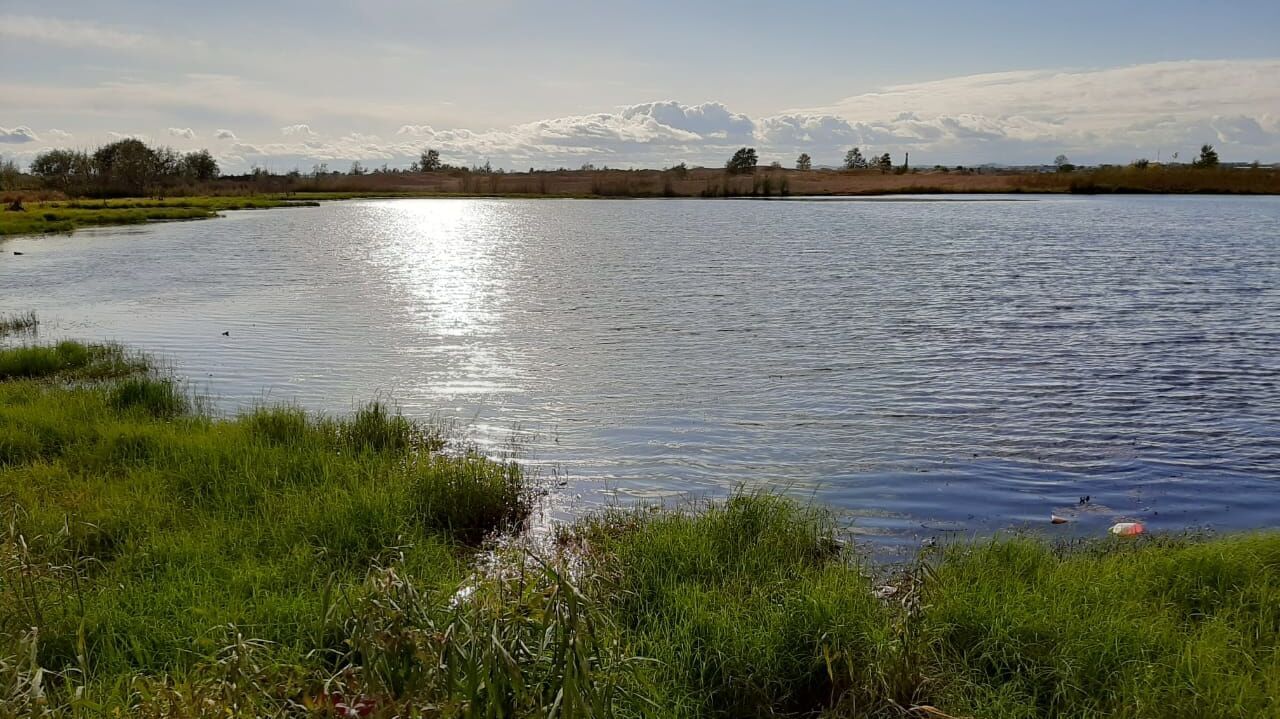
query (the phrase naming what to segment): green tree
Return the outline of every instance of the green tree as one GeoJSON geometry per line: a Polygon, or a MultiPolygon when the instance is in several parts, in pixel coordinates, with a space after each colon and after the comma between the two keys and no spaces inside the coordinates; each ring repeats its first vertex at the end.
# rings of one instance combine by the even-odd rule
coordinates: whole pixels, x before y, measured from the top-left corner
{"type": "Polygon", "coordinates": [[[736,151],[732,157],[726,164],[726,169],[733,174],[753,172],[758,162],[758,157],[755,148],[743,147],[736,151]]]}
{"type": "Polygon", "coordinates": [[[858,147],[854,147],[846,153],[843,166],[847,169],[863,169],[868,167],[868,162],[858,147]]]}
{"type": "Polygon", "coordinates": [[[66,191],[70,187],[76,162],[76,151],[64,149],[51,149],[40,153],[33,159],[30,165],[30,173],[39,178],[44,186],[54,189],[66,191]]]}
{"type": "Polygon", "coordinates": [[[111,193],[144,194],[150,185],[156,181],[160,163],[157,153],[140,140],[133,138],[125,138],[98,148],[93,155],[93,165],[102,189],[111,193]]]}
{"type": "Polygon", "coordinates": [[[893,169],[892,161],[890,154],[886,152],[876,159],[876,165],[881,172],[882,173],[887,173],[893,169]]]}
{"type": "Polygon", "coordinates": [[[12,190],[17,189],[21,175],[20,171],[17,164],[14,160],[6,158],[0,158],[0,190],[12,190]]]}
{"type": "Polygon", "coordinates": [[[801,153],[796,160],[795,169],[802,171],[808,171],[812,169],[812,161],[810,155],[807,153],[801,153]]]}
{"type": "Polygon", "coordinates": [[[1058,172],[1068,173],[1076,170],[1075,165],[1071,163],[1068,157],[1064,154],[1060,154],[1055,158],[1054,163],[1058,172]]]}
{"type": "Polygon", "coordinates": [[[87,188],[93,180],[94,172],[92,160],[86,152],[63,149],[51,149],[36,156],[30,166],[30,173],[39,178],[43,186],[68,192],[87,188]]]}
{"type": "Polygon", "coordinates": [[[1199,157],[1193,161],[1193,166],[1201,168],[1216,168],[1219,164],[1219,155],[1211,144],[1204,144],[1201,148],[1199,157]]]}
{"type": "Polygon", "coordinates": [[[417,168],[422,172],[433,172],[441,169],[441,164],[439,152],[431,148],[427,148],[421,153],[417,168]]]}
{"type": "Polygon", "coordinates": [[[152,150],[154,157],[152,171],[152,180],[162,182],[173,179],[180,175],[182,168],[182,156],[176,151],[169,147],[160,147],[152,150]]]}
{"type": "Polygon", "coordinates": [[[220,173],[219,165],[206,148],[185,155],[181,162],[181,170],[183,175],[191,179],[199,181],[207,181],[217,178],[220,173]]]}

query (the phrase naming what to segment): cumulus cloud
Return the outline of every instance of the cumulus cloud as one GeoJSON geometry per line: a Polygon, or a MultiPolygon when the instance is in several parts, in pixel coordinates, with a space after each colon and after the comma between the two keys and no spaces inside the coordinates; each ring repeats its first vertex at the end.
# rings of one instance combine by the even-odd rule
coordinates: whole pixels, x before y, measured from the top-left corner
{"type": "MultiPolygon", "coordinates": [[[[1043,163],[1063,151],[1080,162],[1123,161],[1179,150],[1190,154],[1204,142],[1216,143],[1225,161],[1280,156],[1280,60],[1169,62],[1099,70],[1023,71],[968,76],[883,88],[819,106],[752,118],[716,102],[688,104],[667,100],[640,103],[593,114],[567,115],[491,130],[452,128],[420,109],[357,105],[369,114],[346,116],[325,115],[324,106],[351,106],[321,98],[282,98],[265,88],[235,76],[191,75],[176,83],[117,83],[68,91],[0,83],[0,96],[20,98],[19,112],[75,112],[79,108],[149,107],[187,113],[217,106],[222,112],[260,106],[280,132],[266,137],[220,129],[213,134],[230,169],[257,164],[278,168],[327,162],[336,167],[350,161],[407,166],[424,147],[434,147],[450,164],[492,164],[509,168],[595,165],[658,167],[682,161],[717,167],[739,146],[755,145],[763,161],[789,162],[802,151],[812,155],[816,164],[837,164],[850,146],[861,146],[867,152],[911,153],[912,164],[1043,163]],[[323,137],[308,124],[279,125],[301,115],[343,129],[323,137]],[[390,126],[394,134],[373,134],[390,126]]],[[[45,142],[65,139],[50,131],[43,133],[45,142]]],[[[8,142],[41,144],[33,139],[4,139],[8,142]]]]}
{"type": "Polygon", "coordinates": [[[178,137],[188,139],[193,139],[197,136],[192,128],[179,128],[171,127],[166,130],[170,136],[178,137]]]}
{"type": "Polygon", "coordinates": [[[40,138],[36,135],[32,129],[26,126],[19,126],[11,129],[0,127],[0,143],[9,144],[23,144],[33,142],[38,142],[40,138]]]}
{"type": "Polygon", "coordinates": [[[397,135],[405,135],[417,137],[427,137],[434,136],[435,132],[434,128],[429,125],[411,125],[407,124],[401,126],[397,131],[397,135]]]}
{"type": "Polygon", "coordinates": [[[1280,152],[1280,136],[1266,125],[1280,101],[1280,59],[1257,60],[1174,61],[1095,70],[1053,70],[992,73],[895,86],[843,99],[832,104],[796,111],[802,115],[829,115],[848,119],[852,127],[868,130],[873,141],[905,148],[910,145],[953,156],[970,147],[969,155],[998,160],[1034,159],[1056,149],[1112,161],[1169,148],[1215,141],[1256,152],[1280,152]]]}
{"type": "Polygon", "coordinates": [[[861,142],[863,138],[859,131],[845,119],[831,115],[786,114],[762,119],[758,124],[756,138],[764,144],[771,146],[792,147],[806,145],[843,145],[861,142]]]}
{"type": "Polygon", "coordinates": [[[59,142],[68,140],[73,137],[72,133],[61,130],[62,129],[51,128],[45,132],[45,136],[49,138],[53,141],[57,141],[59,142]]]}
{"type": "Polygon", "coordinates": [[[1280,155],[1280,90],[1280,60],[1170,62],[1096,70],[1005,72],[888,87],[821,106],[752,119],[719,103],[684,104],[668,100],[636,104],[609,112],[553,118],[495,130],[444,129],[429,123],[402,123],[390,141],[354,133],[329,141],[261,145],[259,150],[301,160],[372,160],[407,163],[425,146],[436,147],[450,163],[473,163],[488,160],[507,167],[575,165],[586,161],[617,166],[659,166],[676,161],[718,166],[736,146],[756,145],[763,160],[788,161],[801,152],[809,152],[819,164],[838,164],[847,148],[858,145],[868,152],[912,153],[913,164],[1044,163],[1063,151],[1084,162],[1118,162],[1180,150],[1190,152],[1204,142],[1217,143],[1226,160],[1280,155]]]}
{"type": "Polygon", "coordinates": [[[722,103],[711,102],[690,106],[671,101],[639,104],[626,108],[620,114],[623,119],[633,121],[639,118],[665,127],[683,131],[703,137],[731,141],[751,139],[754,129],[754,122],[745,115],[730,112],[722,103]]]}

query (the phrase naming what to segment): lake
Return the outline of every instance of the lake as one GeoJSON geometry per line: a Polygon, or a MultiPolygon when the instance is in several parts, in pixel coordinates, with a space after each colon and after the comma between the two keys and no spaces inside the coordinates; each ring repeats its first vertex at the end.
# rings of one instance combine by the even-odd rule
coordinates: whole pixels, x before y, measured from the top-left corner
{"type": "Polygon", "coordinates": [[[321,207],[230,213],[225,218],[0,241],[0,311],[35,309],[43,319],[42,338],[111,339],[157,354],[224,412],[270,400],[340,414],[373,397],[391,398],[409,415],[457,424],[458,431],[494,454],[516,448],[551,490],[546,515],[557,519],[606,503],[720,496],[741,484],[771,486],[830,504],[864,540],[881,549],[909,549],[927,537],[987,535],[1005,528],[1035,527],[1052,536],[1099,535],[1117,518],[1139,518],[1155,530],[1274,527],[1280,514],[1280,198],[991,196],[836,200],[399,200],[328,203],[321,207]],[[1074,521],[1050,528],[1050,512],[1074,521]]]}

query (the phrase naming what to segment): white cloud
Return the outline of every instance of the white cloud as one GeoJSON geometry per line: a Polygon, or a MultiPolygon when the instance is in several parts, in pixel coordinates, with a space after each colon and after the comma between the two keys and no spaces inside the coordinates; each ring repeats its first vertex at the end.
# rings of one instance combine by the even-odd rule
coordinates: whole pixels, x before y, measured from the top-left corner
{"type": "Polygon", "coordinates": [[[196,134],[192,128],[179,128],[171,127],[166,130],[170,136],[183,138],[186,139],[195,139],[196,134]]]}
{"type": "Polygon", "coordinates": [[[194,50],[205,50],[205,42],[186,38],[175,38],[154,34],[142,34],[98,23],[27,15],[3,14],[0,18],[0,36],[25,41],[78,49],[89,47],[115,51],[189,54],[194,50]]]}
{"type": "Polygon", "coordinates": [[[70,139],[74,136],[72,133],[61,130],[62,129],[51,128],[45,132],[46,137],[50,138],[54,141],[65,141],[70,139]]]}
{"type": "Polygon", "coordinates": [[[450,162],[481,162],[488,159],[508,167],[573,165],[586,161],[621,166],[656,166],[679,160],[717,166],[737,145],[754,144],[764,160],[788,161],[800,152],[810,152],[819,163],[837,164],[850,146],[897,155],[910,151],[915,164],[996,162],[1043,163],[1062,151],[1081,161],[1123,161],[1178,150],[1189,152],[1204,142],[1216,142],[1226,159],[1280,154],[1280,87],[1280,60],[1163,63],[1089,71],[1031,71],[988,74],[891,87],[842,100],[832,105],[753,119],[715,103],[687,105],[672,101],[648,102],[605,113],[554,118],[497,130],[442,129],[430,124],[401,124],[392,142],[354,134],[312,146],[276,145],[261,149],[294,157],[322,156],[327,159],[402,160],[406,165],[424,145],[436,146],[450,162]]]}
{"type": "Polygon", "coordinates": [[[354,100],[349,96],[326,96],[318,94],[290,94],[261,82],[233,75],[208,73],[188,73],[172,80],[144,80],[124,78],[91,85],[69,86],[40,83],[6,82],[0,77],[0,93],[8,112],[96,118],[103,124],[115,117],[134,117],[143,112],[179,117],[244,116],[280,121],[303,116],[341,117],[353,127],[349,121],[390,123],[414,116],[421,109],[354,100]]]}
{"type": "MultiPolygon", "coordinates": [[[[456,164],[491,163],[508,168],[596,165],[658,167],[681,161],[719,166],[737,146],[757,146],[762,160],[790,162],[799,152],[809,152],[817,164],[835,164],[855,144],[868,152],[911,153],[912,164],[1042,163],[1062,152],[1081,162],[1122,161],[1181,150],[1186,156],[1205,142],[1217,144],[1224,160],[1270,158],[1280,154],[1280,60],[1171,62],[1089,71],[1023,71],[961,77],[890,87],[844,99],[830,105],[752,118],[717,103],[684,104],[668,100],[630,105],[608,112],[562,116],[487,131],[446,127],[435,105],[413,108],[280,95],[255,82],[228,75],[186,75],[172,83],[114,82],[93,87],[65,88],[0,84],[0,97],[17,98],[16,113],[114,118],[150,111],[177,117],[207,117],[210,110],[259,118],[258,133],[220,129],[214,133],[231,168],[257,164],[277,168],[354,161],[406,167],[425,146],[437,148],[445,161],[456,164]],[[282,124],[301,116],[341,129],[323,137],[308,124],[282,124]],[[335,116],[331,107],[354,107],[353,115],[335,116]]],[[[61,140],[50,130],[45,140],[61,140]]]]}
{"type": "Polygon", "coordinates": [[[796,112],[843,117],[862,132],[865,140],[906,148],[910,146],[954,156],[967,148],[970,159],[1030,160],[1056,148],[1101,160],[1120,160],[1166,148],[1212,142],[1241,146],[1241,150],[1280,153],[1280,136],[1266,124],[1280,103],[1280,59],[1255,60],[1177,61],[1093,70],[1003,72],[894,86],[844,99],[833,104],[796,112]]]}
{"type": "Polygon", "coordinates": [[[723,104],[711,102],[690,106],[671,101],[646,103],[629,107],[622,111],[621,117],[627,120],[645,118],[663,126],[702,136],[732,141],[751,139],[754,128],[753,120],[744,115],[730,112],[723,104]]]}
{"type": "Polygon", "coordinates": [[[1258,118],[1241,115],[1231,117],[1224,117],[1218,116],[1213,118],[1211,125],[1216,132],[1218,140],[1223,143],[1262,146],[1275,142],[1280,133],[1280,128],[1274,127],[1275,122],[1266,122],[1273,127],[1269,129],[1263,127],[1263,122],[1272,119],[1267,117],[1258,118]]]}
{"type": "Polygon", "coordinates": [[[32,129],[26,126],[19,126],[11,129],[0,127],[0,143],[7,144],[23,144],[33,142],[38,142],[40,138],[36,135],[32,129]]]}
{"type": "Polygon", "coordinates": [[[789,114],[762,119],[757,125],[756,139],[765,145],[790,147],[808,145],[849,145],[862,142],[862,136],[857,128],[844,119],[833,115],[789,114]]]}
{"type": "Polygon", "coordinates": [[[69,47],[93,46],[114,49],[126,49],[142,46],[149,40],[144,36],[87,22],[61,20],[53,18],[7,14],[0,16],[0,35],[14,38],[37,41],[69,47]]]}

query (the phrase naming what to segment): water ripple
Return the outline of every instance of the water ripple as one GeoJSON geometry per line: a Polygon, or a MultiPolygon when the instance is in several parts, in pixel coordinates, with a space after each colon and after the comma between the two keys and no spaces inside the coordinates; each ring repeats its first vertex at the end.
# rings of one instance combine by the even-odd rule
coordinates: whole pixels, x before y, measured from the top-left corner
{"type": "Polygon", "coordinates": [[[1164,198],[1152,197],[963,202],[529,201],[467,200],[350,202],[287,212],[237,213],[216,221],[81,232],[71,237],[9,240],[0,262],[0,310],[35,308],[53,335],[117,339],[161,354],[229,410],[267,397],[338,413],[375,394],[392,395],[411,413],[460,422],[481,444],[504,448],[516,432],[535,436],[525,461],[569,480],[561,491],[571,509],[619,499],[721,493],[740,483],[772,485],[819,498],[843,510],[857,531],[879,546],[904,546],[936,532],[983,534],[1069,511],[1077,521],[1051,531],[1092,533],[1117,516],[1139,517],[1159,528],[1274,526],[1280,501],[1280,205],[1276,198],[1164,198]],[[1086,493],[1101,511],[1074,507],[1086,493]]]}

